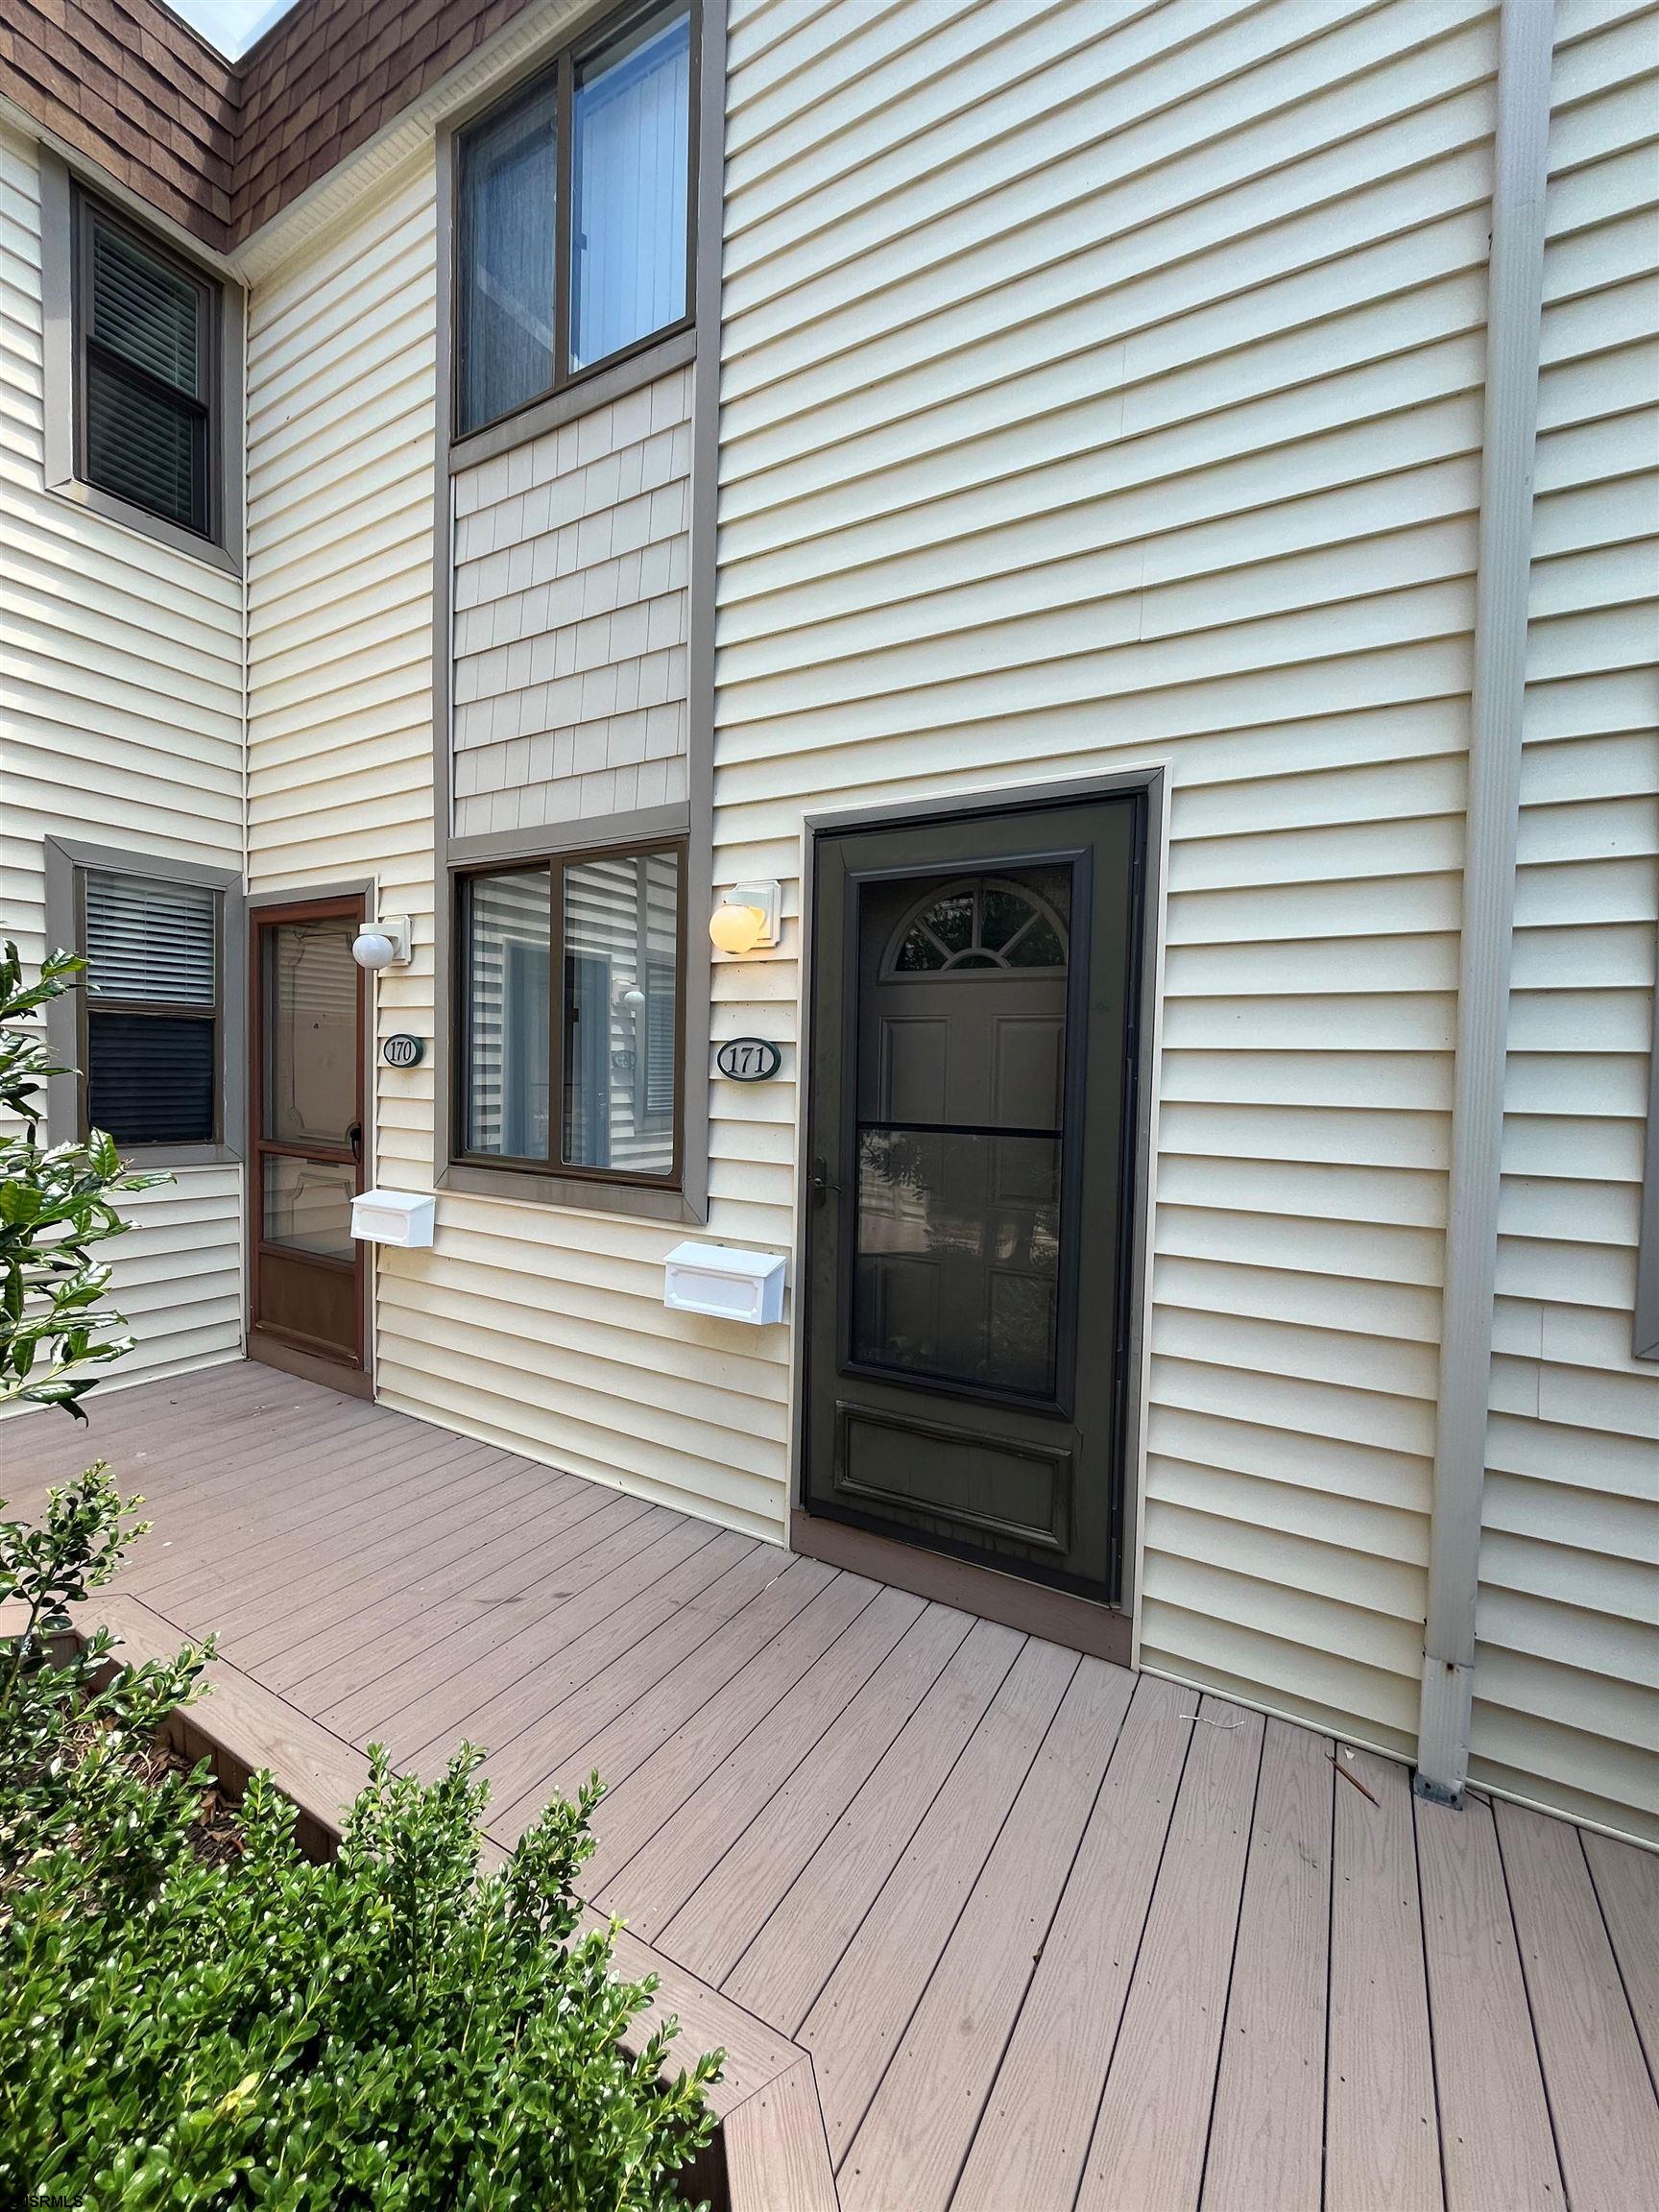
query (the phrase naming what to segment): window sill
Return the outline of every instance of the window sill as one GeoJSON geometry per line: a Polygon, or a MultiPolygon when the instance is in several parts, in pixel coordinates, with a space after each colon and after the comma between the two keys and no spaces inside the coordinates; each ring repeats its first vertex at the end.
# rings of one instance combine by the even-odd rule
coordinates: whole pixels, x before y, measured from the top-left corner
{"type": "Polygon", "coordinates": [[[102,489],[72,478],[47,483],[48,493],[170,549],[234,577],[241,576],[241,563],[227,548],[159,517],[102,489]]]}
{"type": "Polygon", "coordinates": [[[607,1215],[623,1214],[679,1225],[701,1225],[702,1217],[679,1190],[541,1173],[526,1169],[485,1167],[452,1162],[435,1178],[438,1190],[519,1204],[526,1204],[607,1215]]]}
{"type": "Polygon", "coordinates": [[[684,326],[503,419],[450,443],[447,463],[452,475],[516,448],[603,405],[608,404],[695,360],[696,328],[684,326]]]}
{"type": "Polygon", "coordinates": [[[225,1143],[194,1143],[190,1144],[143,1144],[118,1145],[124,1166],[137,1171],[239,1165],[243,1156],[240,1151],[225,1143]]]}

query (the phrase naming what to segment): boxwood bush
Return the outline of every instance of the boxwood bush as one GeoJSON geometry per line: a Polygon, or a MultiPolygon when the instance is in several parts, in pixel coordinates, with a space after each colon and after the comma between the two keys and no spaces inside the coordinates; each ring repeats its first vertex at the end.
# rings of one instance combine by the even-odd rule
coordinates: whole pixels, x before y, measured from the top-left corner
{"type": "MultiPolygon", "coordinates": [[[[575,1886],[599,1785],[548,1808],[501,1872],[480,1870],[478,1752],[464,1745],[437,1784],[394,1776],[379,1750],[336,1855],[316,1863],[299,1848],[296,1812],[264,1774],[252,1777],[239,1810],[204,1826],[212,1777],[157,1755],[162,1723],[199,1690],[211,1645],[125,1669],[107,1631],[68,1644],[69,1612],[108,1581],[142,1527],[101,1464],[50,1500],[40,1526],[0,1520],[0,2202],[72,2205],[93,2212],[254,2206],[276,2212],[663,2212],[713,2126],[706,2098],[720,2054],[667,2079],[670,2021],[628,2054],[622,2037],[649,2003],[653,1984],[615,1981],[610,1931],[579,1932],[575,1886]]],[[[38,1144],[38,1085],[52,1070],[31,1017],[80,965],[57,955],[29,989],[10,945],[0,956],[0,1402],[27,1400],[78,1414],[94,1367],[125,1348],[89,1247],[121,1228],[110,1194],[134,1187],[106,1137],[49,1151],[38,1144]]]]}

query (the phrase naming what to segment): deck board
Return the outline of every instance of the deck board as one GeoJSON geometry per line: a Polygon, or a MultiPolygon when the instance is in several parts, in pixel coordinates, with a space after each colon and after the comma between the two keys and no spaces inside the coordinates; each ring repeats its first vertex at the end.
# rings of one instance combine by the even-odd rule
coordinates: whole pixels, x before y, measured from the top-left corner
{"type": "Polygon", "coordinates": [[[1652,2080],[1659,2086],[1659,1854],[1586,1830],[1581,1837],[1594,1886],[1652,2080]]]}
{"type": "Polygon", "coordinates": [[[227,1709],[300,1784],[338,1799],[381,1734],[402,1767],[431,1772],[463,1735],[489,1743],[488,1853],[498,1858],[551,1795],[605,1775],[586,1895],[632,1916],[618,1954],[629,1970],[662,1975],[658,2004],[733,2054],[718,2101],[747,2203],[796,2212],[1077,2212],[1090,2205],[1236,2212],[1659,2211],[1659,1856],[1474,1793],[1461,1814],[1414,1802],[1404,1767],[1361,1751],[1335,1770],[1324,1737],[1090,1658],[274,1370],[234,1363],[97,1395],[88,1432],[43,1412],[5,1425],[6,1485],[22,1512],[102,1454],[156,1523],[108,1602],[158,1643],[223,1630],[227,1709]]]}
{"type": "Polygon", "coordinates": [[[1078,2212],[1112,2212],[1130,2204],[1145,2212],[1185,2212],[1198,2201],[1262,1755],[1263,1724],[1261,1717],[1206,1695],[1199,1703],[1166,1843],[1077,2200],[1078,2212]]]}
{"type": "Polygon", "coordinates": [[[1491,1808],[1473,1793],[1460,1813],[1418,1800],[1414,1807],[1448,2212],[1545,2212],[1563,2203],[1561,2181],[1491,1808]]]}
{"type": "Polygon", "coordinates": [[[929,1603],[815,1745],[811,1758],[799,1762],[724,1852],[694,1866],[697,1882],[662,1932],[663,1947],[716,1984],[722,1982],[774,1905],[781,1898],[965,1640],[971,1627],[970,1618],[944,1606],[929,1603]]]}
{"type": "Polygon", "coordinates": [[[1201,2200],[1205,2212],[1319,2212],[1323,2190],[1323,2138],[1334,1788],[1330,1741],[1277,1719],[1266,1726],[1201,2200]]]}
{"type": "Polygon", "coordinates": [[[1571,2212],[1627,2212],[1659,2202],[1659,2108],[1579,1838],[1570,1825],[1506,1802],[1496,1807],[1497,1830],[1571,2212]]]}
{"type": "Polygon", "coordinates": [[[1072,1677],[1058,1712],[838,2172],[845,2212],[877,2212],[896,2202],[922,2212],[945,2212],[969,2152],[992,2079],[1048,1936],[1051,1920],[1128,1711],[1135,1680],[1123,1670],[1085,1657],[1072,1677]]]}
{"type": "Polygon", "coordinates": [[[1150,1677],[1142,1677],[1095,1803],[966,2164],[956,2201],[968,2212],[1003,2212],[1011,2203],[1072,2203],[1082,2173],[1162,1858],[1191,1732],[1192,1694],[1150,1677]]]}
{"type": "Polygon", "coordinates": [[[1443,2195],[1410,1781],[1404,1768],[1376,1755],[1341,1752],[1341,1760],[1369,1794],[1337,1778],[1334,1800],[1328,2080],[1326,2208],[1333,2212],[1440,2212],[1443,2195]]]}

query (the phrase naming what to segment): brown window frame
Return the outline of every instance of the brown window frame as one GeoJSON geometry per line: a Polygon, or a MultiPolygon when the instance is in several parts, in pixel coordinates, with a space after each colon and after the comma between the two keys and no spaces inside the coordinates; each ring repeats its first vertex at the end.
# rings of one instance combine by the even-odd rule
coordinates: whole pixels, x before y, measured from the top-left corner
{"type": "Polygon", "coordinates": [[[453,266],[449,389],[451,439],[456,445],[646,352],[695,325],[702,0],[686,0],[689,40],[685,313],[599,359],[570,369],[571,249],[574,87],[577,66],[661,7],[661,0],[636,0],[589,26],[555,55],[457,132],[450,228],[453,266]],[[481,132],[540,94],[551,79],[556,84],[555,286],[552,383],[511,407],[475,422],[464,422],[462,399],[466,357],[470,232],[468,169],[469,143],[481,132]]]}
{"type": "MultiPolygon", "coordinates": [[[[186,885],[208,891],[214,902],[214,994],[211,1006],[112,997],[100,992],[94,1004],[89,987],[76,993],[76,1063],[84,1072],[78,1086],[77,1140],[84,1144],[91,1133],[89,1022],[100,1014],[195,1020],[211,1024],[213,1038],[212,1127],[209,1137],[184,1140],[150,1139],[117,1140],[120,1149],[139,1164],[154,1155],[209,1145],[218,1148],[226,1143],[227,902],[223,891],[209,884],[186,885]]],[[[174,877],[146,878],[142,868],[120,869],[75,863],[73,880],[75,941],[84,955],[87,945],[86,886],[89,876],[125,874],[155,882],[178,884],[181,879],[174,877]]]]}
{"type": "Polygon", "coordinates": [[[147,517],[205,544],[223,547],[225,536],[223,337],[225,306],[223,285],[194,262],[75,178],[70,182],[72,418],[72,470],[76,480],[147,517]],[[88,358],[95,353],[117,363],[120,375],[153,387],[170,402],[193,412],[201,424],[204,480],[204,520],[184,521],[96,478],[90,471],[88,422],[88,358]],[[197,340],[200,397],[182,393],[96,340],[92,330],[92,235],[95,225],[124,237],[136,249],[194,287],[204,303],[197,340]]]}
{"type": "Polygon", "coordinates": [[[528,1173],[579,1183],[678,1191],[684,1178],[687,878],[688,839],[658,836],[560,850],[541,856],[477,862],[453,872],[453,978],[450,1014],[450,1163],[517,1177],[528,1173]],[[676,860],[675,1027],[672,1105],[668,1118],[672,1143],[671,1166],[661,1173],[567,1164],[562,1158],[566,1023],[565,995],[565,876],[569,869],[610,859],[640,858],[670,854],[676,860]],[[548,976],[548,1137],[545,1156],[482,1152],[467,1148],[472,1010],[470,984],[470,886],[479,879],[545,875],[549,887],[548,976]]]}

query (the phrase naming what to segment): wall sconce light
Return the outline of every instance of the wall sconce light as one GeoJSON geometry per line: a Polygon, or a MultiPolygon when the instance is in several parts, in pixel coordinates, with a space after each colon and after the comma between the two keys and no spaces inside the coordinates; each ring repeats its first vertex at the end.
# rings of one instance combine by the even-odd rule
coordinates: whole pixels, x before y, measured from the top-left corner
{"type": "Polygon", "coordinates": [[[776,881],[741,884],[723,893],[710,917],[709,926],[710,941],[716,950],[733,957],[777,945],[780,933],[781,885],[776,881]]]}
{"type": "Polygon", "coordinates": [[[408,965],[412,956],[411,924],[407,917],[383,917],[366,925],[354,939],[351,949],[353,959],[360,968],[373,973],[395,965],[408,965]]]}

